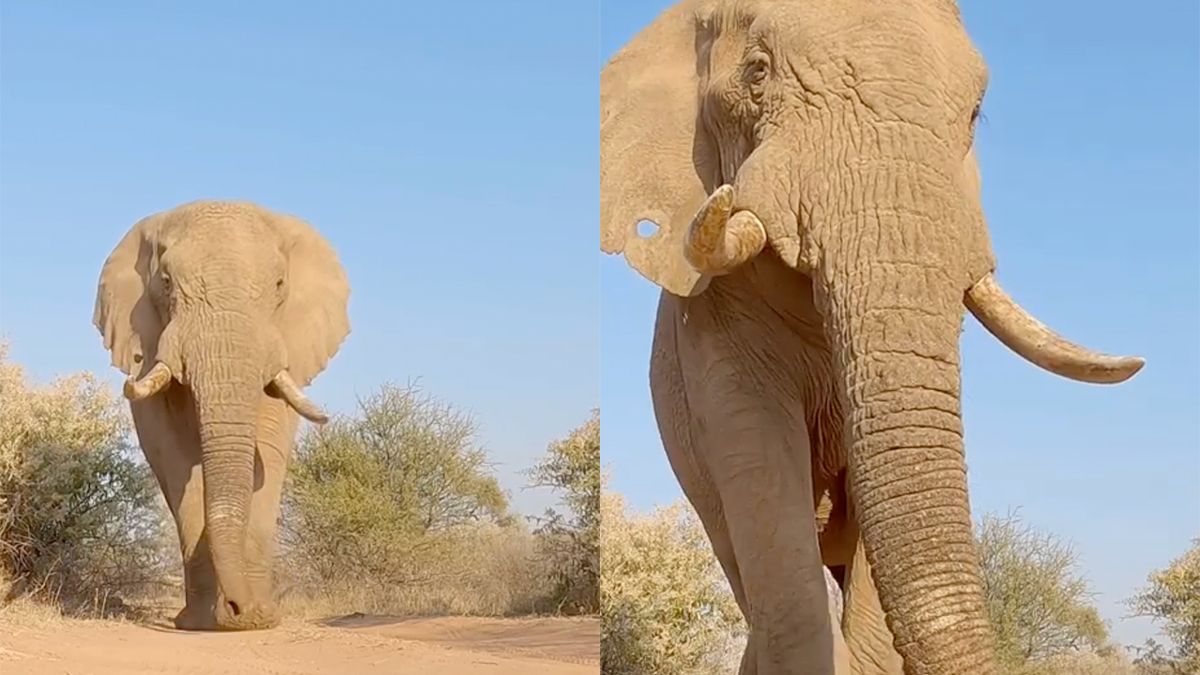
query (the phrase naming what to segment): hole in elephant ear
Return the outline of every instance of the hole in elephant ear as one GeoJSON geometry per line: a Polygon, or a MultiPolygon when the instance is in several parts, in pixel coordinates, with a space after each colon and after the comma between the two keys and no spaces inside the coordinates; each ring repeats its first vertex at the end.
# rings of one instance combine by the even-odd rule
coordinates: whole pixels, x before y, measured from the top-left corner
{"type": "Polygon", "coordinates": [[[655,222],[648,220],[640,220],[636,226],[636,230],[639,237],[646,238],[652,238],[658,231],[660,226],[655,222]]]}

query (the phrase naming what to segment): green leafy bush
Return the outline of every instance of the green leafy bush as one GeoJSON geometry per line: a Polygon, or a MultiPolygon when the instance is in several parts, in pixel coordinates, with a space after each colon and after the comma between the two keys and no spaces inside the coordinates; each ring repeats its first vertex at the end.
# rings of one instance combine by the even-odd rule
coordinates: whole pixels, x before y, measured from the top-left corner
{"type": "Polygon", "coordinates": [[[1196,539],[1189,550],[1168,564],[1166,568],[1152,572],[1148,578],[1148,585],[1140,590],[1130,601],[1130,605],[1137,615],[1155,618],[1163,627],[1163,632],[1174,644],[1173,649],[1151,641],[1142,648],[1137,662],[1149,671],[1167,674],[1200,673],[1200,539],[1196,539]]]}
{"type": "Polygon", "coordinates": [[[1088,583],[1078,571],[1077,556],[1070,547],[1051,534],[1042,533],[1025,524],[1014,513],[1003,517],[988,514],[981,519],[976,536],[988,613],[996,635],[998,653],[1001,665],[1014,672],[1023,672],[1051,660],[1085,652],[1097,653],[1107,650],[1108,630],[1092,602],[1088,583]]]}
{"type": "Polygon", "coordinates": [[[300,595],[315,599],[341,598],[359,610],[422,613],[502,614],[529,610],[538,605],[546,574],[539,569],[533,536],[509,516],[507,500],[490,468],[485,451],[475,444],[476,428],[469,416],[411,386],[384,385],[374,394],[360,401],[358,415],[338,418],[301,438],[289,472],[290,480],[284,496],[282,577],[300,595]]]}

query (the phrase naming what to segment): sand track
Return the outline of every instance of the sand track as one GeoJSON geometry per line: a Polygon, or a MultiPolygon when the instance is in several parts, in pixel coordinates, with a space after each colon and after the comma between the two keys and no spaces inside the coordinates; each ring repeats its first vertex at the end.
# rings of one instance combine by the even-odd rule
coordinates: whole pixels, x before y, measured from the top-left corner
{"type": "Polygon", "coordinates": [[[157,625],[96,621],[65,621],[26,625],[17,620],[0,617],[0,673],[7,675],[242,675],[304,675],[421,673],[431,675],[489,674],[496,675],[590,675],[599,673],[599,620],[592,618],[485,619],[456,617],[407,619],[357,614],[319,622],[291,622],[271,631],[243,633],[185,633],[157,625]]]}

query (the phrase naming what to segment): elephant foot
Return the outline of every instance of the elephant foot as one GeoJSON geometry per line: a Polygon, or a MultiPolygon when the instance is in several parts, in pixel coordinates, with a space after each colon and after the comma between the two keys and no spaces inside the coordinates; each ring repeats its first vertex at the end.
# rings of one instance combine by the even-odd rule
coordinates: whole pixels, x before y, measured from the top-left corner
{"type": "Polygon", "coordinates": [[[174,618],[173,623],[176,629],[192,631],[210,631],[217,630],[216,618],[211,609],[207,608],[202,610],[196,609],[191,606],[185,606],[174,618]]]}

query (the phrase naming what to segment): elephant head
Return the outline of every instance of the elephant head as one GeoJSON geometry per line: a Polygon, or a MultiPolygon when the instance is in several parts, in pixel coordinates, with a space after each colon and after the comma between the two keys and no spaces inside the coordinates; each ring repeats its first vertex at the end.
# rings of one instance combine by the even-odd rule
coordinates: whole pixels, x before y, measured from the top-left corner
{"type": "Polygon", "coordinates": [[[841,386],[850,488],[883,607],[909,673],[991,673],[992,647],[973,545],[962,440],[958,341],[965,309],[1012,350],[1045,369],[1081,381],[1115,384],[1135,374],[1143,360],[1098,354],[1064,340],[1026,313],[999,288],[982,208],[972,136],[988,76],[951,0],[747,0],[694,0],[672,6],[610,60],[601,74],[601,245],[669,292],[686,297],[702,293],[711,281],[759,255],[774,255],[796,271],[796,284],[811,284],[841,386]],[[655,222],[659,230],[645,238],[636,230],[643,219],[655,222]]]}
{"type": "Polygon", "coordinates": [[[243,569],[243,546],[247,514],[253,489],[260,403],[264,394],[280,398],[303,417],[321,424],[327,416],[300,391],[322,370],[348,333],[348,282],[333,250],[312,227],[296,218],[245,203],[201,201],[147,217],[135,224],[108,257],[100,275],[94,318],[115,366],[129,376],[123,392],[135,404],[178,385],[188,389],[199,434],[204,493],[205,527],[226,615],[236,617],[249,600],[243,569]]]}

